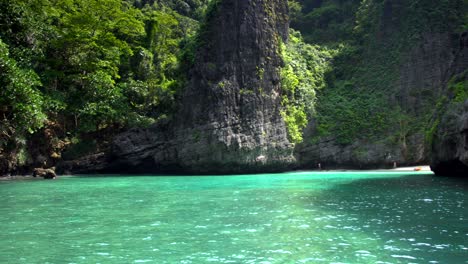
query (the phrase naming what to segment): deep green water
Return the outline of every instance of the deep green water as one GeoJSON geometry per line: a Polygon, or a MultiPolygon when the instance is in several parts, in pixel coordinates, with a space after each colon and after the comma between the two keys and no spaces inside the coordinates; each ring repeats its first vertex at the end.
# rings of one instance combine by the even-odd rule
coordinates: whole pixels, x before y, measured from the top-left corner
{"type": "Polygon", "coordinates": [[[423,173],[366,172],[332,173],[304,173],[270,175],[194,177],[62,177],[57,180],[21,180],[0,182],[1,205],[0,210],[0,263],[263,263],[468,263],[468,182],[460,180],[436,177],[423,173]]]}

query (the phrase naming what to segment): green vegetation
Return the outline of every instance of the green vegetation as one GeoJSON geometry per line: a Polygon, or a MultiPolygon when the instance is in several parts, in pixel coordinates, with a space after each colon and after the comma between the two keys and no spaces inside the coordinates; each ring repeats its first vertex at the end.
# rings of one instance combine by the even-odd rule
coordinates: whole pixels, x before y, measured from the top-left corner
{"type": "Polygon", "coordinates": [[[468,100],[468,70],[463,73],[452,77],[448,85],[449,90],[453,93],[453,102],[455,103],[459,103],[464,102],[467,98],[468,100]]]}
{"type": "Polygon", "coordinates": [[[367,137],[375,137],[384,132],[388,127],[388,121],[391,114],[383,106],[387,105],[386,98],[382,93],[370,93],[358,92],[354,83],[350,81],[336,81],[334,88],[326,89],[320,96],[320,102],[317,106],[317,117],[318,125],[317,130],[319,136],[335,136],[338,144],[351,144],[356,138],[367,137]]]}
{"type": "Polygon", "coordinates": [[[334,44],[338,41],[352,38],[352,34],[355,18],[355,14],[360,4],[361,0],[349,0],[345,1],[331,0],[318,1],[314,0],[305,0],[293,1],[289,0],[289,4],[291,12],[291,26],[303,33],[306,42],[321,44],[334,44]]]}
{"type": "Polygon", "coordinates": [[[43,110],[44,99],[37,88],[41,85],[39,78],[35,72],[29,69],[21,68],[15,60],[11,58],[8,50],[8,46],[0,39],[0,82],[2,85],[0,92],[0,113],[3,118],[0,126],[1,134],[0,139],[6,140],[17,135],[21,135],[27,132],[31,133],[42,126],[43,122],[46,117],[43,110]]]}
{"type": "Polygon", "coordinates": [[[81,138],[86,135],[99,134],[103,131],[118,131],[123,127],[144,126],[168,117],[175,111],[175,97],[185,82],[185,62],[188,53],[194,52],[191,45],[198,29],[199,20],[203,18],[210,0],[165,0],[161,1],[141,0],[19,0],[15,1],[1,1],[0,6],[0,104],[0,153],[18,152],[24,144],[19,144],[19,138],[27,138],[35,131],[51,123],[62,139],[81,138]]]}
{"type": "MultiPolygon", "coordinates": [[[[177,111],[176,99],[186,83],[186,73],[195,61],[196,50],[202,45],[209,49],[209,26],[221,0],[18,0],[0,2],[0,159],[7,153],[14,155],[19,163],[27,163],[27,143],[38,131],[53,130],[53,141],[62,146],[70,145],[64,156],[77,157],[101,147],[102,135],[108,136],[126,128],[147,126],[164,119],[169,119],[177,111]]],[[[288,0],[292,20],[289,41],[279,46],[285,64],[281,71],[282,95],[282,115],[286,123],[290,140],[294,143],[315,141],[321,138],[332,137],[340,144],[350,144],[358,139],[391,141],[404,146],[409,136],[416,134],[425,134],[428,141],[438,125],[438,121],[429,122],[440,95],[433,91],[410,87],[409,94],[403,94],[399,86],[402,65],[418,41],[424,39],[427,33],[434,34],[467,30],[468,13],[466,0],[417,0],[399,1],[377,0],[288,0]],[[315,132],[314,138],[303,138],[303,129],[313,120],[315,132]],[[422,99],[416,111],[403,99],[408,97],[422,99]]],[[[468,98],[467,72],[451,79],[448,86],[451,93],[448,98],[458,104],[468,98]]],[[[259,80],[264,80],[265,68],[258,66],[255,73],[259,80]]],[[[220,89],[229,88],[230,83],[221,80],[217,85],[220,89]]],[[[240,94],[254,94],[254,89],[241,89],[240,94]]],[[[215,70],[216,64],[206,63],[207,70],[215,70]]],[[[260,95],[266,96],[263,87],[259,87],[260,95]]]]}
{"type": "MultiPolygon", "coordinates": [[[[401,63],[405,60],[415,43],[423,38],[425,33],[452,32],[466,28],[467,5],[462,0],[448,1],[411,0],[400,4],[383,0],[319,0],[288,1],[292,12],[292,27],[301,31],[305,41],[322,49],[326,48],[335,51],[331,65],[326,66],[329,70],[325,72],[323,88],[317,90],[316,111],[314,115],[316,132],[314,138],[306,139],[306,142],[314,142],[321,138],[331,136],[340,144],[349,144],[359,139],[375,141],[380,140],[388,140],[405,146],[408,136],[419,133],[423,134],[433,126],[428,126],[434,106],[437,102],[439,96],[434,91],[414,88],[415,93],[408,95],[414,98],[425,98],[417,112],[398,99],[404,96],[398,88],[401,71],[401,63]]],[[[455,98],[464,98],[464,84],[456,81],[452,84],[455,98]]]]}
{"type": "Polygon", "coordinates": [[[302,38],[301,34],[297,31],[291,29],[288,44],[281,44],[281,51],[285,66],[281,71],[281,79],[283,94],[282,102],[283,108],[282,115],[286,123],[290,140],[294,143],[298,143],[302,141],[302,131],[305,127],[315,112],[316,91],[325,87],[325,74],[329,67],[329,62],[333,55],[336,51],[305,43],[302,38]]]}

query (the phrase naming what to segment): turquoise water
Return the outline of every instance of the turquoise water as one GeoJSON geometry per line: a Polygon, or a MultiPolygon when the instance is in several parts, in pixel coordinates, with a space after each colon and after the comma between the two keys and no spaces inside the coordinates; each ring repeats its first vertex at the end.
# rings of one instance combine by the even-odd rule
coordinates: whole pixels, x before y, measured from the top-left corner
{"type": "Polygon", "coordinates": [[[21,180],[0,182],[0,196],[2,200],[0,210],[0,263],[279,263],[468,263],[468,183],[456,179],[438,178],[426,173],[364,172],[326,173],[309,173],[303,172],[271,175],[184,177],[62,177],[57,180],[21,180]]]}

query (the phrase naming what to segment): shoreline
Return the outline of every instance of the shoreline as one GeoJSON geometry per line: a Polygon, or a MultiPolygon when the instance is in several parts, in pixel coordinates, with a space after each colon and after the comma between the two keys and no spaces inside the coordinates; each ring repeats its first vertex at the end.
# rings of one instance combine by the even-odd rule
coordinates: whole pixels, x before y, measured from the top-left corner
{"type": "Polygon", "coordinates": [[[27,180],[40,179],[44,179],[41,177],[34,177],[31,175],[11,175],[7,176],[0,176],[0,181],[17,180],[27,180]]]}
{"type": "MultiPolygon", "coordinates": [[[[373,172],[371,171],[380,172],[396,172],[394,173],[401,172],[429,172],[433,173],[431,170],[429,165],[424,165],[422,166],[415,166],[401,167],[389,169],[366,169],[362,170],[344,169],[337,169],[325,170],[327,169],[319,170],[300,170],[280,172],[278,173],[302,172],[314,172],[312,173],[321,172],[361,172],[359,171],[366,172],[373,172]]],[[[34,177],[31,175],[11,175],[7,176],[0,176],[0,181],[17,180],[42,180],[42,177],[34,177]]],[[[63,176],[75,176],[73,175],[58,175],[57,179],[63,176]]],[[[172,176],[170,175],[155,175],[150,176],[172,176]]],[[[192,175],[173,175],[176,176],[194,176],[192,175]]],[[[94,175],[111,175],[109,174],[91,174],[94,175]]],[[[147,174],[143,174],[140,176],[148,176],[147,174]]],[[[136,177],[141,175],[135,174],[136,177]]],[[[249,175],[247,174],[238,174],[241,175],[249,175]]],[[[256,174],[262,174],[261,172],[256,174]]],[[[114,174],[117,175],[119,174],[114,174]]],[[[200,176],[202,175],[197,175],[200,176]]]]}
{"type": "Polygon", "coordinates": [[[413,171],[428,172],[432,172],[429,165],[424,165],[420,166],[415,166],[403,167],[399,167],[391,169],[388,170],[390,171],[406,172],[413,171]],[[420,170],[417,170],[417,168],[420,168],[420,170]]]}

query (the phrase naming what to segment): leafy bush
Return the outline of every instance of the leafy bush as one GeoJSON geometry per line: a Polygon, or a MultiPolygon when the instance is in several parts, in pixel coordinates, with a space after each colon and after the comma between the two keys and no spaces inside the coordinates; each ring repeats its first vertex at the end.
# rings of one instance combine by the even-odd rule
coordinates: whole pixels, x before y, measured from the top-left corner
{"type": "Polygon", "coordinates": [[[329,67],[329,63],[335,51],[308,44],[304,42],[300,33],[291,29],[289,37],[289,42],[281,45],[282,56],[285,64],[281,71],[281,79],[283,94],[282,104],[283,108],[282,115],[286,123],[291,142],[298,143],[302,141],[302,131],[315,112],[316,91],[322,89],[325,85],[325,74],[329,67]]]}
{"type": "Polygon", "coordinates": [[[35,72],[29,69],[24,69],[19,67],[16,61],[9,56],[9,51],[7,46],[0,38],[0,85],[2,86],[0,90],[0,117],[2,120],[0,127],[0,133],[7,136],[20,135],[26,132],[31,133],[42,126],[46,116],[43,110],[44,97],[37,88],[41,85],[39,78],[35,72]]]}
{"type": "Polygon", "coordinates": [[[458,103],[463,102],[468,99],[468,70],[463,73],[452,77],[448,84],[449,91],[450,90],[453,94],[453,102],[458,103]]]}

